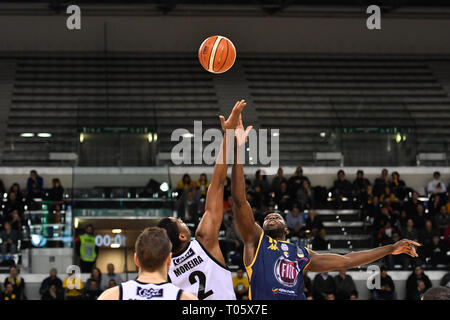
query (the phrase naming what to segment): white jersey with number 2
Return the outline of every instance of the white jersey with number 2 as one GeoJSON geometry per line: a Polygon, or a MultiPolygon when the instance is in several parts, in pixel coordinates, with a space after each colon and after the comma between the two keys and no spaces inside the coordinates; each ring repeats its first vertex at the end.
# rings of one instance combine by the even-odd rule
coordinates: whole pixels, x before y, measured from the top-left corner
{"type": "Polygon", "coordinates": [[[211,255],[207,251],[197,240],[192,240],[187,248],[175,256],[172,256],[172,262],[169,269],[169,279],[174,285],[196,296],[200,300],[236,300],[231,273],[229,269],[223,266],[211,255]]]}

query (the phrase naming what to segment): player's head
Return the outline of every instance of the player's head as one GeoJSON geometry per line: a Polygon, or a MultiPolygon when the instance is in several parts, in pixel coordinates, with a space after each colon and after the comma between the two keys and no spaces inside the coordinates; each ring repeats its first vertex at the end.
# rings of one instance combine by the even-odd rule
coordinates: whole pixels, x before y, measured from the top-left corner
{"type": "Polygon", "coordinates": [[[289,231],[287,227],[286,228],[286,223],[283,217],[278,213],[273,212],[275,213],[269,213],[264,219],[263,227],[264,233],[274,239],[277,239],[284,240],[289,231]]]}
{"type": "Polygon", "coordinates": [[[428,289],[422,297],[422,300],[450,300],[450,288],[443,286],[437,286],[429,289],[428,289]]]}
{"type": "Polygon", "coordinates": [[[157,226],[166,230],[168,236],[172,244],[172,252],[176,253],[177,252],[184,247],[185,243],[189,241],[191,237],[191,233],[188,227],[181,219],[177,219],[173,217],[167,217],[169,218],[164,218],[159,222],[157,226]]]}
{"type": "Polygon", "coordinates": [[[170,266],[172,245],[167,235],[167,233],[164,229],[156,227],[148,227],[138,237],[135,244],[134,262],[142,271],[152,272],[160,270],[164,268],[166,272],[170,266]]]}

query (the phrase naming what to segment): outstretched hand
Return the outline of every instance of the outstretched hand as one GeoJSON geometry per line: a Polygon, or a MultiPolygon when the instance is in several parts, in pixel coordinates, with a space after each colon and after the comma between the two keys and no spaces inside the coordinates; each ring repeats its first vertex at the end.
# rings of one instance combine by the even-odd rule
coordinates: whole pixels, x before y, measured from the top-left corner
{"type": "Polygon", "coordinates": [[[396,255],[405,253],[412,257],[418,257],[415,246],[416,247],[418,247],[422,245],[418,243],[417,242],[405,239],[403,239],[393,244],[393,250],[392,255],[396,255]]]}
{"type": "Polygon", "coordinates": [[[238,124],[235,130],[235,135],[237,143],[238,148],[239,147],[245,144],[249,133],[253,126],[248,126],[244,131],[244,127],[242,121],[242,116],[240,113],[238,124]]]}
{"type": "Polygon", "coordinates": [[[225,132],[228,129],[236,129],[239,123],[239,118],[242,111],[246,105],[246,104],[245,100],[241,100],[237,102],[236,102],[235,106],[234,106],[230,115],[226,121],[223,115],[219,116],[221,123],[222,130],[225,132]]]}

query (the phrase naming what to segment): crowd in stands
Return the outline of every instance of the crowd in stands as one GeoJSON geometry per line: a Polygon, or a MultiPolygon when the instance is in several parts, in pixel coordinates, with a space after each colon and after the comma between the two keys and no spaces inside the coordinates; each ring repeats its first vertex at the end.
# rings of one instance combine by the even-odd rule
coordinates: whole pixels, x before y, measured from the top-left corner
{"type": "MultiPolygon", "coordinates": [[[[247,200],[253,209],[255,220],[261,225],[267,213],[276,211],[284,216],[290,232],[288,237],[301,239],[308,238],[311,242],[313,250],[325,250],[329,247],[325,238],[326,230],[320,217],[314,210],[331,203],[337,208],[350,208],[361,209],[361,218],[370,225],[373,232],[373,246],[388,245],[404,237],[424,244],[419,249],[420,259],[413,259],[405,255],[387,257],[384,262],[390,270],[395,265],[400,265],[405,269],[425,264],[433,267],[450,264],[448,253],[450,249],[450,202],[445,184],[440,177],[440,172],[435,172],[432,179],[426,187],[426,201],[421,201],[419,191],[411,189],[401,177],[399,172],[395,171],[390,174],[387,169],[383,169],[380,175],[372,182],[365,178],[363,170],[358,170],[354,181],[347,180],[344,169],[339,171],[331,189],[312,185],[309,178],[303,174],[302,168],[298,167],[292,176],[286,178],[281,167],[270,183],[263,171],[257,170],[254,179],[245,178],[247,200]]],[[[193,180],[186,173],[177,185],[178,198],[177,207],[180,216],[194,224],[203,213],[206,191],[209,185],[206,174],[202,174],[198,181],[193,180]]],[[[225,251],[240,251],[243,247],[239,237],[232,228],[232,215],[231,180],[227,177],[225,182],[224,203],[224,218],[223,229],[226,235],[225,251]]]]}
{"type": "MultiPolygon", "coordinates": [[[[63,199],[64,190],[59,179],[57,178],[52,179],[52,188],[44,189],[44,179],[38,175],[37,170],[32,170],[27,180],[25,191],[21,188],[19,183],[13,183],[8,190],[6,189],[2,180],[0,180],[0,193],[3,197],[2,208],[0,214],[1,255],[3,257],[14,254],[18,252],[18,243],[22,236],[24,231],[29,233],[27,219],[24,213],[27,207],[31,209],[37,207],[34,199],[38,198],[53,201],[49,213],[48,222],[59,222],[60,218],[59,214],[60,208],[60,204],[63,199]]],[[[32,221],[35,223],[38,221],[32,221]]]]}

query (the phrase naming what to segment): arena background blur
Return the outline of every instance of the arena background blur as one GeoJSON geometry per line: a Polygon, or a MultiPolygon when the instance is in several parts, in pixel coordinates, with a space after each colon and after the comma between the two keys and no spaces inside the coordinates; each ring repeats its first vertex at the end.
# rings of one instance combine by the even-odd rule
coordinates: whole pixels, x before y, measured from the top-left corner
{"type": "MultiPolygon", "coordinates": [[[[183,217],[194,231],[203,212],[206,191],[213,167],[209,165],[173,165],[170,151],[179,141],[171,141],[171,132],[180,127],[188,130],[184,138],[194,140],[194,121],[202,121],[203,130],[220,127],[219,114],[227,114],[237,99],[246,98],[245,123],[259,129],[279,129],[280,168],[265,166],[248,159],[245,169],[249,198],[259,222],[268,211],[278,210],[286,217],[291,231],[290,240],[318,251],[342,253],[378,246],[405,237],[422,242],[419,261],[400,256],[375,263],[386,268],[380,290],[371,291],[366,287],[367,266],[347,271],[347,275],[330,272],[336,278],[311,274],[307,294],[310,298],[419,299],[428,286],[450,285],[449,272],[450,229],[449,168],[450,144],[450,7],[448,1],[345,1],[339,6],[332,1],[174,1],[76,1],[81,9],[81,30],[69,30],[66,26],[68,1],[46,1],[1,1],[0,10],[0,193],[4,194],[1,219],[2,240],[1,285],[2,298],[15,299],[94,299],[107,286],[136,277],[136,269],[132,259],[134,242],[140,231],[167,216],[183,217]],[[237,61],[230,71],[216,76],[203,70],[197,59],[198,46],[206,37],[217,34],[231,39],[237,50],[237,61]],[[48,274],[55,267],[59,279],[67,279],[70,265],[81,265],[83,286],[69,291],[66,283],[48,274]],[[373,3],[381,7],[381,30],[368,30],[366,8],[373,3]],[[356,179],[358,169],[365,174],[356,179]],[[92,235],[85,232],[92,225],[92,235]],[[100,270],[89,272],[94,265],[100,270]]],[[[233,227],[230,206],[226,201],[224,222],[218,238],[231,270],[242,268],[242,244],[233,227]]],[[[240,274],[234,279],[240,297],[246,298],[245,283],[240,274]]],[[[230,184],[228,180],[224,199],[228,201],[230,184]]],[[[202,151],[193,147],[192,154],[202,151]]]]}

